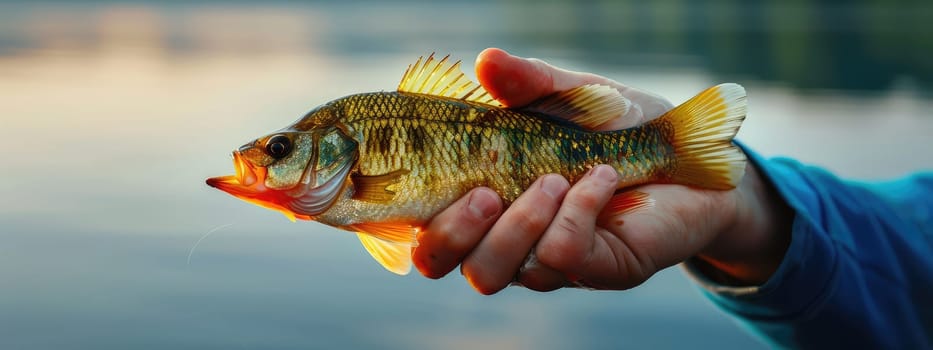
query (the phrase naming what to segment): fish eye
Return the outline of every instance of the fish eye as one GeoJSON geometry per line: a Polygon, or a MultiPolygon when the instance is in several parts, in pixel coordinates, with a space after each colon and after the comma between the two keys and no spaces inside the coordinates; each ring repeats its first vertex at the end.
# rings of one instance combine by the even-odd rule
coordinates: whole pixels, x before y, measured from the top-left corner
{"type": "Polygon", "coordinates": [[[266,144],[266,152],[272,157],[276,159],[280,159],[285,157],[290,153],[292,149],[292,145],[291,141],[287,136],[281,135],[275,135],[268,140],[266,144]]]}

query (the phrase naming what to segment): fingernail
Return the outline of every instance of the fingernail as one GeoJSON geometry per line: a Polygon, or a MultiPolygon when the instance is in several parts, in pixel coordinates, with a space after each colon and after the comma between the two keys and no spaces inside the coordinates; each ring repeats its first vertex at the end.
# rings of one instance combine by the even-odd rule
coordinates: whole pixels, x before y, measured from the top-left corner
{"type": "Polygon", "coordinates": [[[618,178],[618,174],[615,169],[607,165],[598,165],[592,169],[590,175],[606,182],[615,182],[618,178]]]}
{"type": "Polygon", "coordinates": [[[558,175],[545,175],[541,180],[540,186],[543,192],[552,198],[558,198],[563,195],[566,190],[568,186],[565,180],[564,180],[558,175]]]}
{"type": "Polygon", "coordinates": [[[468,202],[468,207],[473,216],[478,219],[485,220],[493,216],[498,212],[499,202],[496,194],[487,189],[481,189],[473,191],[468,202]]]}

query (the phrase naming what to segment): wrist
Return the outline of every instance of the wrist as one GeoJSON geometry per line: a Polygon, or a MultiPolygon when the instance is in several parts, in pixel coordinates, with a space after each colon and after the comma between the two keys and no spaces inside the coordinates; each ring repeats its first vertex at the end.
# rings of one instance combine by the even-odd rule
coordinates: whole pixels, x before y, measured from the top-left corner
{"type": "Polygon", "coordinates": [[[735,207],[733,211],[734,219],[731,226],[725,228],[717,236],[697,257],[707,264],[707,269],[713,269],[718,271],[704,271],[708,276],[721,283],[732,285],[760,285],[767,281],[779,266],[790,243],[793,212],[776,190],[751,162],[747,164],[745,176],[740,184],[733,192],[735,207]]]}

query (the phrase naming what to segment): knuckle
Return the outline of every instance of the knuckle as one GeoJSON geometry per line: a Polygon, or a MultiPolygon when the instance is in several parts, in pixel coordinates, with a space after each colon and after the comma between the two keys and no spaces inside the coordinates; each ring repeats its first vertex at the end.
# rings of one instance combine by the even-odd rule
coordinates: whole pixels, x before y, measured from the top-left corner
{"type": "Polygon", "coordinates": [[[584,229],[582,225],[576,218],[569,216],[564,215],[559,218],[556,222],[557,228],[563,233],[571,236],[575,235],[584,234],[584,229]]]}
{"type": "Polygon", "coordinates": [[[457,235],[458,225],[452,222],[448,221],[442,223],[435,229],[429,231],[433,242],[442,247],[448,248],[456,245],[458,240],[457,235]]]}
{"type": "Polygon", "coordinates": [[[580,218],[569,215],[560,215],[554,222],[538,246],[537,257],[542,264],[559,271],[569,271],[574,270],[586,259],[587,249],[585,245],[586,237],[592,234],[592,227],[588,227],[580,218]]]}
{"type": "Polygon", "coordinates": [[[600,193],[598,188],[589,188],[574,192],[571,196],[568,196],[568,202],[577,208],[574,208],[582,213],[580,214],[594,212],[600,206],[601,202],[605,201],[604,196],[600,193]]]}
{"type": "Polygon", "coordinates": [[[519,208],[521,209],[509,214],[508,221],[514,229],[520,233],[539,233],[544,231],[550,222],[550,218],[543,211],[530,208],[519,208]]]}
{"type": "Polygon", "coordinates": [[[442,222],[435,230],[430,231],[432,242],[437,246],[452,252],[462,252],[470,250],[475,243],[474,237],[477,233],[478,225],[465,224],[464,222],[452,220],[442,222]]]}

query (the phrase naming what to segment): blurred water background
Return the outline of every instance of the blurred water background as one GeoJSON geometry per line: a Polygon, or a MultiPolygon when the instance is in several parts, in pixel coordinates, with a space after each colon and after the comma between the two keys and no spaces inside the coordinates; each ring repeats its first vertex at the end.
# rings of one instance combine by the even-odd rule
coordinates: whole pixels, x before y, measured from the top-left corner
{"type": "Polygon", "coordinates": [[[350,93],[393,89],[407,64],[429,52],[449,53],[470,63],[481,49],[494,46],[577,70],[591,71],[661,94],[679,103],[707,86],[726,81],[742,83],[749,92],[750,113],[738,138],[765,155],[786,155],[831,169],[846,177],[874,180],[932,168],[933,4],[927,1],[603,1],[455,1],[424,3],[411,1],[273,2],[0,2],[0,303],[0,349],[241,349],[378,348],[382,349],[761,348],[762,344],[707,302],[677,268],[664,270],[640,288],[622,292],[562,291],[540,294],[513,287],[491,297],[476,295],[456,272],[440,281],[390,275],[369,258],[353,236],[311,222],[290,223],[279,214],[243,203],[204,185],[204,178],[231,172],[230,151],[241,143],[290,123],[315,105],[350,93]],[[188,263],[188,251],[206,232],[221,228],[202,242],[188,263]]]}

